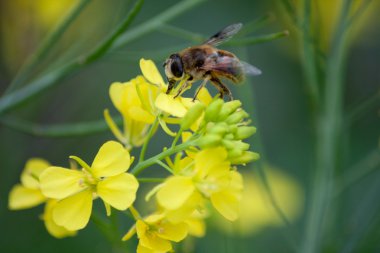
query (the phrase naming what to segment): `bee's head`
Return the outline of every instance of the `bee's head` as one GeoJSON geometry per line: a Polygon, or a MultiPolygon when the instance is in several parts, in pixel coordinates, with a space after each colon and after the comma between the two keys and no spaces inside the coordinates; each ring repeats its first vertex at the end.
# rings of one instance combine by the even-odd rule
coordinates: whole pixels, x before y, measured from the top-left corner
{"type": "Polygon", "coordinates": [[[167,77],[169,80],[172,79],[178,80],[182,78],[184,74],[183,65],[182,61],[179,55],[180,54],[173,54],[165,61],[164,65],[165,69],[165,73],[167,77]]]}

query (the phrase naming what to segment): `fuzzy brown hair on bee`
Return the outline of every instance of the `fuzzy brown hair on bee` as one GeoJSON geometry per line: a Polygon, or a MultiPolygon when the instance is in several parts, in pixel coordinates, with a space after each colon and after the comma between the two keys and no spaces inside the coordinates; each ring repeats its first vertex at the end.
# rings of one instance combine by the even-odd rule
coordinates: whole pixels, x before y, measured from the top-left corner
{"type": "Polygon", "coordinates": [[[199,80],[204,80],[198,88],[193,98],[195,100],[201,88],[209,81],[218,89],[221,99],[227,94],[232,101],[232,94],[230,90],[226,85],[222,83],[220,79],[224,78],[236,83],[242,82],[246,74],[251,75],[260,75],[261,71],[257,68],[249,64],[239,60],[233,53],[223,50],[217,49],[216,46],[228,40],[238,32],[242,26],[241,22],[226,27],[211,37],[206,41],[200,45],[187,48],[177,53],[171,54],[164,64],[165,73],[169,83],[168,88],[166,93],[169,94],[176,85],[178,81],[182,81],[182,85],[179,88],[175,97],[179,96],[185,88],[192,85],[192,83],[199,80]]]}

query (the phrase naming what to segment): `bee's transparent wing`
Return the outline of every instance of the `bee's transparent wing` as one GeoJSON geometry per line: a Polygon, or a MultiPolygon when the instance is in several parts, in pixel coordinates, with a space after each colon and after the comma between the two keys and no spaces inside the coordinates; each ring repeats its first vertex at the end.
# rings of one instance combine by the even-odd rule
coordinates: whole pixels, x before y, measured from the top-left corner
{"type": "Polygon", "coordinates": [[[256,67],[251,65],[248,63],[241,61],[240,62],[240,63],[243,69],[243,71],[246,75],[250,75],[254,76],[261,75],[262,73],[262,71],[256,67]]]}
{"type": "Polygon", "coordinates": [[[231,38],[241,29],[242,25],[241,23],[235,23],[237,24],[233,24],[226,27],[214,35],[212,36],[206,41],[202,44],[207,44],[212,46],[216,46],[230,39],[231,38]]]}

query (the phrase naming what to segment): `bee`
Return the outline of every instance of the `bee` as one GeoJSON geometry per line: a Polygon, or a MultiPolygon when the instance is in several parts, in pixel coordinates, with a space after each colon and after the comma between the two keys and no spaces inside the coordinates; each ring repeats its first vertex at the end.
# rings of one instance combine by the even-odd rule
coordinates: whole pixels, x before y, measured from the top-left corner
{"type": "Polygon", "coordinates": [[[187,48],[177,53],[171,54],[168,59],[164,62],[165,74],[169,83],[166,94],[170,93],[176,85],[179,80],[182,84],[179,88],[177,94],[173,97],[175,98],[181,94],[183,90],[190,86],[195,82],[202,79],[203,81],[196,91],[192,101],[194,101],[202,87],[209,81],[219,90],[219,96],[223,99],[224,95],[228,95],[231,101],[233,98],[230,89],[219,79],[224,78],[236,83],[242,82],[246,74],[255,76],[261,74],[261,70],[249,64],[239,60],[233,53],[224,50],[216,49],[217,46],[233,37],[242,27],[242,23],[238,23],[227,26],[200,45],[187,48]]]}

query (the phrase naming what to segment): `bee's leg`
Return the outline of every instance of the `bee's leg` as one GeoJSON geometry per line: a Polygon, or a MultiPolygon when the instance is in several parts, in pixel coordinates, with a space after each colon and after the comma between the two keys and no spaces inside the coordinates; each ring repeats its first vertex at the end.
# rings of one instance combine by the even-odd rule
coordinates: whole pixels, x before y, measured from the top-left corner
{"type": "Polygon", "coordinates": [[[223,84],[217,77],[212,77],[210,80],[213,85],[218,89],[220,94],[220,98],[223,99],[225,93],[226,94],[229,96],[231,102],[231,100],[233,100],[232,94],[228,87],[223,84]]]}
{"type": "Polygon", "coordinates": [[[174,88],[176,81],[173,79],[168,79],[168,87],[166,93],[166,94],[170,94],[171,90],[174,88]]]}
{"type": "Polygon", "coordinates": [[[177,94],[172,98],[176,98],[182,93],[183,89],[187,88],[188,84],[188,83],[186,80],[181,86],[178,91],[177,94]]]}
{"type": "Polygon", "coordinates": [[[194,102],[196,98],[198,95],[198,94],[202,88],[206,85],[207,81],[209,81],[211,77],[209,76],[205,78],[201,84],[197,89],[195,94],[192,100],[192,102],[194,102]]]}

